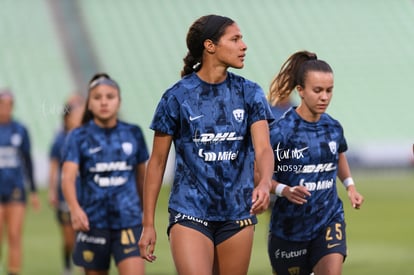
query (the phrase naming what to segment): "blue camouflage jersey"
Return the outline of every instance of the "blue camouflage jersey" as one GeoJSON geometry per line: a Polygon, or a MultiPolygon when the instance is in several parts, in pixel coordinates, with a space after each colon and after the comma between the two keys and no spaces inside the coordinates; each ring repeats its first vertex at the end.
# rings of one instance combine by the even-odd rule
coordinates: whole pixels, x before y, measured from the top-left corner
{"type": "Polygon", "coordinates": [[[102,229],[120,229],[140,225],[142,218],[142,211],[136,184],[136,166],[146,161],[149,156],[144,138],[141,130],[138,126],[119,121],[114,128],[102,128],[98,126],[92,120],[83,126],[72,130],[67,137],[63,151],[63,161],[76,162],[79,166],[80,186],[78,192],[78,201],[88,217],[91,227],[102,229]]]}
{"type": "Polygon", "coordinates": [[[333,221],[344,221],[344,213],[342,203],[337,194],[336,182],[339,153],[347,151],[347,145],[341,124],[324,112],[318,122],[308,122],[302,119],[296,112],[295,108],[291,108],[281,119],[271,125],[271,142],[274,152],[275,159],[274,180],[289,186],[306,186],[311,193],[311,197],[307,198],[307,203],[299,205],[289,202],[285,197],[278,197],[273,207],[270,230],[277,237],[292,241],[307,241],[313,239],[326,229],[327,225],[333,221]]]}
{"type": "Polygon", "coordinates": [[[31,148],[28,132],[25,126],[15,120],[5,124],[0,124],[0,195],[9,195],[16,187],[23,188],[24,191],[26,181],[29,182],[31,191],[35,191],[36,187],[34,183],[33,174],[32,161],[30,152],[31,148]]]}
{"type": "Polygon", "coordinates": [[[54,139],[49,155],[50,159],[54,159],[58,161],[59,163],[58,177],[57,190],[59,204],[61,204],[64,200],[64,199],[61,186],[61,173],[62,155],[62,151],[65,140],[67,134],[68,133],[62,130],[58,132],[54,139]]]}
{"type": "Polygon", "coordinates": [[[229,72],[225,81],[217,84],[210,84],[203,81],[194,73],[184,77],[164,93],[158,105],[150,128],[157,131],[173,136],[176,155],[175,177],[170,196],[169,207],[178,212],[202,219],[212,221],[238,220],[250,217],[253,183],[253,171],[254,157],[250,131],[250,126],[258,120],[273,120],[271,112],[262,90],[258,85],[244,78],[229,72]]]}
{"type": "MultiPolygon", "coordinates": [[[[60,130],[56,135],[50,149],[49,155],[50,159],[54,159],[58,161],[59,165],[57,184],[56,189],[57,187],[57,193],[59,205],[59,209],[63,210],[64,211],[68,211],[68,207],[65,201],[62,190],[61,181],[61,170],[63,162],[63,149],[68,132],[63,130],[60,130]]],[[[77,189],[79,185],[78,186],[79,177],[77,177],[77,189]]]]}

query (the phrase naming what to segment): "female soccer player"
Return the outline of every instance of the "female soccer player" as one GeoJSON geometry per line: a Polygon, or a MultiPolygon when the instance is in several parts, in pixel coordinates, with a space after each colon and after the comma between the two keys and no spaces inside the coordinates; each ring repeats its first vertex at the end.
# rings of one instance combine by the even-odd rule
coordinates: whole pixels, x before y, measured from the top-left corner
{"type": "Polygon", "coordinates": [[[77,231],[76,241],[73,256],[74,263],[84,268],[87,275],[107,275],[110,267],[110,259],[112,254],[120,275],[144,274],[144,261],[139,255],[138,241],[142,230],[141,223],[142,218],[141,203],[142,186],[148,153],[142,132],[138,126],[126,123],[118,120],[118,113],[120,106],[120,90],[118,84],[106,74],[97,74],[90,80],[87,100],[82,121],[82,126],[71,131],[67,137],[63,152],[63,170],[62,187],[64,196],[69,206],[73,228],[77,231]],[[76,177],[79,172],[80,184],[76,185],[76,177]]]}
{"type": "Polygon", "coordinates": [[[149,261],[153,261],[156,236],[154,225],[154,214],[171,143],[174,142],[176,153],[176,165],[174,182],[171,191],[169,204],[170,222],[168,229],[171,250],[178,274],[247,274],[253,241],[254,225],[257,221],[255,214],[263,212],[268,207],[273,165],[273,156],[269,139],[268,121],[273,119],[263,91],[258,85],[242,77],[228,71],[228,67],[243,68],[247,47],[242,38],[242,34],[238,26],[232,19],[216,15],[208,15],[200,18],[193,23],[187,34],[188,53],[184,59],[184,67],[181,73],[182,79],[165,92],[156,110],[151,127],[155,131],[153,149],[148,165],[144,187],[144,206],[143,231],[140,242],[141,255],[149,261]],[[253,168],[255,159],[260,178],[255,189],[253,178],[253,168]]]}
{"type": "Polygon", "coordinates": [[[63,250],[64,270],[63,275],[71,274],[72,267],[71,258],[72,253],[75,240],[75,233],[71,224],[71,222],[68,205],[64,199],[61,186],[61,174],[62,154],[62,150],[66,136],[71,130],[80,125],[83,112],[84,99],[79,95],[72,95],[67,101],[64,106],[63,113],[63,129],[59,131],[55,138],[50,151],[49,188],[49,202],[56,210],[57,218],[63,238],[63,250]]]}
{"type": "Polygon", "coordinates": [[[12,115],[14,100],[12,93],[5,88],[0,91],[0,234],[0,248],[2,241],[3,231],[7,225],[8,259],[7,269],[9,275],[16,275],[21,271],[22,261],[22,241],[23,227],[26,205],[26,192],[25,181],[28,180],[30,185],[30,196],[32,204],[35,210],[39,209],[40,205],[36,191],[36,187],[33,175],[33,170],[30,141],[28,132],[25,126],[13,119],[12,115]]]}
{"type": "Polygon", "coordinates": [[[270,93],[272,97],[284,98],[296,89],[301,99],[300,106],[291,108],[279,121],[271,125],[270,135],[275,157],[274,177],[272,183],[277,196],[272,213],[268,246],[268,252],[274,273],[279,275],[302,274],[328,275],[341,274],[343,261],[346,255],[346,241],[343,205],[337,194],[336,181],[337,175],[348,191],[348,196],[353,207],[359,209],[363,202],[363,198],[357,191],[353,182],[345,153],[347,146],[342,127],[339,122],[325,112],[331,100],[334,86],[333,71],[325,61],[318,60],[315,54],[305,51],[300,51],[292,55],[285,63],[272,82],[270,93]]]}

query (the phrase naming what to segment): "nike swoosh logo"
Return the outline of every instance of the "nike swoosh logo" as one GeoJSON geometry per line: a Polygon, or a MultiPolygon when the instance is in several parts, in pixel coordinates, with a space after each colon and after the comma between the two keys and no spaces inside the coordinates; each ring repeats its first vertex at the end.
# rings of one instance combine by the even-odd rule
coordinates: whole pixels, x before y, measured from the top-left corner
{"type": "Polygon", "coordinates": [[[137,248],[138,247],[134,247],[130,248],[127,248],[123,250],[124,254],[128,254],[136,250],[137,248]]]}
{"type": "Polygon", "coordinates": [[[200,115],[198,116],[193,117],[191,115],[189,118],[190,121],[193,121],[200,118],[204,116],[205,115],[200,115]]]}
{"type": "Polygon", "coordinates": [[[92,154],[94,154],[102,150],[102,148],[100,147],[95,147],[97,148],[93,148],[89,149],[89,153],[92,154]]]}
{"type": "Polygon", "coordinates": [[[327,247],[329,249],[333,248],[340,245],[340,243],[335,243],[333,244],[328,244],[327,247]]]}

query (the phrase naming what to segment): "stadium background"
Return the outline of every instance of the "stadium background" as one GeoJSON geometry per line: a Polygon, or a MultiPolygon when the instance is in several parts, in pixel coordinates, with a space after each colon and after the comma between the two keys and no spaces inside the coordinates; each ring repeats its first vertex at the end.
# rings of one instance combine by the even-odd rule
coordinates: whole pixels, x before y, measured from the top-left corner
{"type": "Polygon", "coordinates": [[[147,1],[128,0],[118,1],[103,0],[73,1],[49,0],[0,0],[0,86],[9,86],[16,95],[15,117],[28,125],[32,139],[37,180],[43,185],[47,172],[47,154],[54,134],[60,126],[64,100],[75,90],[86,94],[86,83],[96,71],[105,71],[118,81],[122,90],[122,118],[138,124],[144,129],[149,148],[152,144],[152,133],[148,127],[155,107],[163,91],[178,80],[183,58],[186,52],[185,36],[189,26],[199,16],[211,13],[223,14],[232,18],[239,24],[248,47],[245,68],[236,72],[257,82],[267,91],[271,78],[279,69],[284,60],[295,51],[305,49],[316,52],[318,56],[331,64],[335,73],[334,97],[328,112],[343,123],[350,148],[349,153],[351,164],[373,167],[408,166],[412,165],[412,146],[414,134],[412,107],[414,95],[410,88],[413,71],[414,55],[412,48],[414,41],[414,2],[410,0],[389,1],[385,0],[345,1],[333,0],[304,1],[300,0],[220,1],[159,0],[147,1]]]}
{"type": "MultiPolygon", "coordinates": [[[[211,13],[226,15],[234,19],[240,27],[248,47],[245,68],[236,72],[259,83],[266,92],[271,79],[289,55],[298,50],[306,49],[312,51],[332,65],[335,73],[334,97],[328,112],[342,122],[350,148],[348,154],[353,169],[361,168],[370,173],[362,173],[360,189],[368,199],[363,211],[355,213],[346,205],[349,225],[350,245],[355,250],[345,267],[358,270],[358,274],[412,274],[414,224],[412,220],[413,144],[414,131],[412,106],[414,98],[411,88],[414,60],[413,44],[414,40],[414,1],[410,0],[313,0],[208,0],[120,0],[0,0],[0,87],[10,87],[16,96],[15,117],[27,125],[31,134],[37,180],[40,185],[45,186],[48,167],[47,157],[52,138],[60,125],[64,101],[74,90],[86,94],[86,83],[96,71],[105,71],[118,81],[122,90],[122,118],[142,126],[150,150],[152,143],[152,133],[148,128],[155,107],[163,91],[178,80],[185,51],[185,36],[189,26],[199,16],[211,13]],[[360,270],[371,270],[376,267],[384,272],[365,273],[360,270]]],[[[49,209],[41,216],[29,212],[27,226],[31,229],[25,237],[26,269],[46,270],[35,274],[52,274],[43,260],[50,255],[49,266],[60,266],[57,251],[58,235],[49,209]]],[[[260,253],[252,259],[252,263],[259,262],[267,270],[267,259],[262,259],[266,248],[260,247],[260,253]]],[[[167,263],[161,261],[154,269],[164,264],[171,270],[171,259],[167,257],[167,263]]],[[[168,242],[164,240],[163,249],[168,251],[168,242]]]]}

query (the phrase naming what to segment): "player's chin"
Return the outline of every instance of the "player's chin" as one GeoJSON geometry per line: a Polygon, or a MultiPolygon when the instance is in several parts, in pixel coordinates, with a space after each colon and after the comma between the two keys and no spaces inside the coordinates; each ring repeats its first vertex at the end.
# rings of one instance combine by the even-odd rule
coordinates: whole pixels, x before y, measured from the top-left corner
{"type": "Polygon", "coordinates": [[[230,66],[237,69],[242,69],[244,66],[244,62],[242,61],[237,61],[239,62],[235,62],[230,66]]]}
{"type": "Polygon", "coordinates": [[[328,105],[317,105],[316,108],[316,112],[320,114],[325,113],[328,107],[328,105]]]}
{"type": "Polygon", "coordinates": [[[326,109],[327,108],[314,108],[313,111],[314,114],[321,115],[324,113],[325,113],[326,109]]]}

